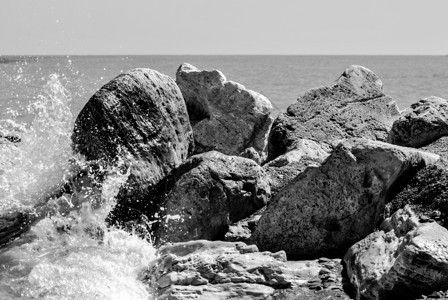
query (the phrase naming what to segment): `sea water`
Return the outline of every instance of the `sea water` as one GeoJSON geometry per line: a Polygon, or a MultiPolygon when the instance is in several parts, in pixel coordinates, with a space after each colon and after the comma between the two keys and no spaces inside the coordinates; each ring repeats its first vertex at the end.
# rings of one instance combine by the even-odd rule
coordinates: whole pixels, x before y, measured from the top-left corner
{"type": "MultiPolygon", "coordinates": [[[[0,56],[0,134],[20,136],[21,142],[15,145],[0,144],[0,213],[15,210],[31,209],[44,202],[68,180],[80,165],[85,164],[83,158],[72,153],[70,138],[76,116],[93,93],[108,81],[123,71],[137,67],[148,67],[174,77],[177,67],[185,61],[204,69],[220,69],[227,77],[267,96],[279,110],[283,110],[302,93],[311,88],[333,82],[350,63],[363,65],[375,71],[383,81],[385,92],[395,98],[402,109],[424,97],[432,95],[448,98],[448,57],[441,57],[291,56],[150,56],[8,57],[0,56]]],[[[153,298],[151,287],[138,280],[141,273],[155,257],[155,250],[150,242],[118,228],[105,226],[105,218],[115,203],[115,196],[127,177],[127,171],[117,165],[109,169],[100,194],[101,206],[93,205],[97,199],[84,199],[79,209],[73,209],[70,196],[53,200],[57,205],[66,202],[64,214],[57,212],[40,219],[25,235],[0,249],[0,299],[149,299],[153,298]]]]}
{"type": "MultiPolygon", "coordinates": [[[[58,208],[32,226],[30,231],[18,239],[0,249],[0,299],[152,299],[152,288],[139,280],[140,274],[155,257],[155,249],[149,241],[117,228],[106,226],[105,220],[115,203],[115,197],[121,185],[127,180],[128,173],[119,163],[106,171],[107,176],[102,183],[99,206],[98,199],[83,199],[78,208],[74,207],[71,195],[63,195],[56,199],[47,200],[51,195],[70,179],[75,169],[84,163],[83,158],[72,153],[70,139],[74,120],[69,103],[74,100],[71,94],[62,84],[64,74],[39,75],[39,81],[45,82],[41,88],[24,107],[14,107],[9,110],[10,118],[1,120],[0,131],[4,135],[15,135],[21,137],[21,142],[15,145],[0,144],[0,212],[31,210],[46,201],[53,201],[58,208]],[[29,122],[19,123],[20,109],[29,118],[29,122]]],[[[30,82],[29,77],[37,74],[19,68],[18,74],[12,74],[11,83],[15,84],[22,83],[25,90],[30,82]]]]}

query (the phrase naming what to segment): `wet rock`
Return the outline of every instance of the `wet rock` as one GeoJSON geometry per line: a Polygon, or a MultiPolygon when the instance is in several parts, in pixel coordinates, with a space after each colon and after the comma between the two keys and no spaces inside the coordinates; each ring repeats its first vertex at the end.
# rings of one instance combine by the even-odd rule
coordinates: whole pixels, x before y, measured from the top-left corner
{"type": "Polygon", "coordinates": [[[176,74],[176,81],[185,99],[193,130],[196,147],[196,154],[212,150],[216,150],[228,155],[238,155],[246,149],[252,147],[263,157],[267,142],[267,136],[273,120],[271,114],[273,108],[269,100],[260,94],[245,88],[243,85],[230,81],[218,70],[209,71],[199,70],[193,66],[185,63],[180,66],[176,74]]]}
{"type": "Polygon", "coordinates": [[[252,160],[235,156],[228,156],[215,151],[205,153],[193,156],[177,169],[173,173],[170,178],[171,182],[165,191],[166,196],[161,200],[160,211],[161,221],[159,227],[156,231],[156,236],[163,242],[169,241],[176,242],[198,239],[207,239],[211,240],[222,239],[227,231],[229,225],[249,216],[264,206],[270,198],[270,186],[267,176],[261,167],[252,160]]]}
{"type": "Polygon", "coordinates": [[[148,195],[149,188],[157,183],[163,178],[174,168],[180,165],[193,150],[193,136],[185,104],[182,95],[175,82],[170,77],[149,69],[135,69],[119,75],[94,94],[82,110],[76,120],[74,132],[72,138],[75,151],[83,155],[89,160],[100,160],[105,168],[111,166],[122,160],[124,161],[124,168],[130,168],[130,174],[128,182],[121,190],[118,196],[120,209],[115,211],[116,216],[120,219],[130,218],[132,214],[128,207],[140,209],[148,195]]]}
{"type": "Polygon", "coordinates": [[[15,238],[18,237],[29,230],[31,224],[36,218],[28,211],[11,211],[9,212],[3,212],[0,215],[0,246],[6,244],[15,238]]]}
{"type": "Polygon", "coordinates": [[[444,136],[448,136],[448,101],[444,99],[436,97],[429,97],[423,99],[416,103],[412,104],[410,108],[402,112],[402,116],[397,120],[394,123],[388,137],[388,142],[399,145],[418,148],[429,144],[444,136]]]}
{"type": "Polygon", "coordinates": [[[276,158],[263,166],[263,168],[268,175],[271,183],[271,192],[273,197],[282,189],[288,185],[295,177],[309,167],[318,167],[330,154],[324,150],[324,148],[317,143],[309,140],[303,139],[298,142],[294,147],[294,149],[276,158]]]}
{"type": "Polygon", "coordinates": [[[398,185],[419,169],[438,160],[437,155],[381,142],[363,139],[349,139],[341,143],[320,167],[306,169],[272,199],[260,220],[254,233],[256,243],[261,249],[272,251],[285,250],[290,258],[313,258],[323,256],[342,256],[351,245],[368,235],[382,221],[385,204],[394,193],[398,185]]]}
{"type": "Polygon", "coordinates": [[[351,247],[344,258],[347,268],[347,273],[350,280],[355,287],[357,296],[362,299],[414,299],[423,294],[428,295],[448,288],[448,230],[434,222],[422,224],[418,222],[418,218],[408,206],[397,212],[380,227],[380,231],[376,231],[351,247]]]}
{"type": "Polygon", "coordinates": [[[297,99],[297,102],[288,107],[286,113],[280,115],[273,124],[269,138],[269,161],[291,150],[297,142],[304,138],[322,144],[328,152],[343,139],[356,137],[382,141],[386,141],[387,136],[393,123],[400,115],[395,102],[392,98],[384,94],[381,79],[371,71],[361,66],[349,66],[336,82],[328,86],[312,89],[297,99]]]}
{"type": "Polygon", "coordinates": [[[387,205],[388,210],[393,213],[407,205],[411,206],[415,213],[419,216],[420,222],[437,221],[438,223],[446,228],[448,227],[448,170],[437,165],[433,165],[424,168],[417,172],[415,176],[411,180],[387,205]]]}

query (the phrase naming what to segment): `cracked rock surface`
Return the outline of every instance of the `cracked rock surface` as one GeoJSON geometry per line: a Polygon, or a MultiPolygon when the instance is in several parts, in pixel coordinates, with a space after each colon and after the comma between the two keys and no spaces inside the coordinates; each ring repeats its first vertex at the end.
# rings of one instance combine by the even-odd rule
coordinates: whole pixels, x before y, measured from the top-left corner
{"type": "Polygon", "coordinates": [[[355,138],[343,141],[320,167],[310,167],[300,174],[270,201],[254,232],[256,243],[262,250],[275,251],[283,250],[292,258],[309,259],[323,256],[332,257],[342,256],[352,244],[360,240],[372,232],[382,221],[386,200],[393,191],[395,184],[400,182],[413,173],[425,166],[434,163],[439,159],[438,155],[376,141],[355,138]]]}
{"type": "Polygon", "coordinates": [[[324,258],[317,260],[292,262],[286,261],[286,254],[282,251],[276,253],[266,252],[259,252],[255,245],[249,246],[240,242],[227,242],[198,240],[184,243],[169,244],[159,249],[160,258],[151,264],[148,269],[143,275],[143,280],[156,287],[156,293],[159,299],[183,300],[188,299],[206,300],[211,299],[242,299],[246,300],[263,299],[348,299],[343,290],[341,273],[342,267],[340,259],[333,260],[324,258]]]}
{"type": "Polygon", "coordinates": [[[184,63],[178,69],[176,75],[176,81],[184,97],[193,129],[196,148],[196,154],[212,150],[216,150],[228,155],[238,155],[247,148],[253,147],[263,159],[267,144],[267,138],[273,119],[272,115],[273,107],[270,101],[264,96],[247,88],[240,84],[229,80],[218,70],[199,70],[190,64],[184,63]]]}
{"type": "Polygon", "coordinates": [[[394,123],[388,137],[388,142],[399,145],[418,148],[425,146],[435,141],[444,136],[448,136],[448,100],[433,96],[425,98],[416,103],[412,104],[409,108],[402,112],[402,116],[397,120],[394,123]]]}
{"type": "Polygon", "coordinates": [[[234,156],[228,156],[216,151],[212,151],[193,156],[171,174],[171,180],[161,205],[162,208],[159,213],[161,218],[156,234],[157,238],[162,242],[178,242],[196,239],[207,239],[212,240],[223,239],[229,225],[250,215],[266,205],[271,196],[270,187],[267,175],[257,163],[250,159],[234,156]]]}
{"type": "Polygon", "coordinates": [[[406,206],[384,221],[379,230],[371,234],[351,247],[344,257],[347,268],[348,277],[355,287],[358,299],[414,299],[424,294],[441,298],[438,292],[448,289],[448,230],[434,222],[421,223],[410,207],[406,206]]]}
{"type": "Polygon", "coordinates": [[[288,107],[287,111],[279,116],[274,123],[269,138],[269,161],[293,149],[296,143],[302,139],[312,140],[325,146],[327,151],[338,144],[340,140],[353,137],[363,138],[382,141],[386,141],[388,133],[393,123],[400,115],[399,111],[394,100],[383,92],[382,83],[378,76],[365,67],[353,65],[346,69],[336,82],[330,85],[312,89],[297,99],[297,102],[288,107]]]}

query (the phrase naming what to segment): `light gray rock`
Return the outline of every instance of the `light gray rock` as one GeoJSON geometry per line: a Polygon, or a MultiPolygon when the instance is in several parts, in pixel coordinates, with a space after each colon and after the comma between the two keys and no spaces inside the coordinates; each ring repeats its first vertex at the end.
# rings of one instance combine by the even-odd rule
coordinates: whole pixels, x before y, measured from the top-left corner
{"type": "MultiPolygon", "coordinates": [[[[173,79],[156,71],[149,69],[134,69],[119,75],[104,86],[91,97],[76,119],[74,132],[72,138],[75,151],[85,156],[87,160],[98,160],[105,167],[113,166],[120,160],[124,161],[124,168],[130,168],[129,180],[119,193],[119,206],[125,207],[119,218],[126,218],[130,216],[128,207],[134,207],[142,210],[150,187],[156,184],[174,168],[180,165],[193,150],[193,136],[185,103],[181,93],[173,79]]],[[[121,213],[116,211],[117,216],[121,213]]]]}
{"type": "Polygon", "coordinates": [[[329,155],[321,145],[310,140],[302,139],[296,143],[292,150],[263,165],[263,169],[265,170],[269,177],[271,185],[271,193],[273,197],[282,189],[286,186],[299,174],[309,167],[318,167],[329,155]]]}
{"type": "Polygon", "coordinates": [[[300,174],[271,200],[254,233],[255,240],[261,249],[272,251],[284,250],[293,258],[313,258],[322,256],[333,257],[344,254],[351,245],[371,233],[382,220],[385,203],[394,192],[395,186],[415,171],[438,160],[438,155],[376,141],[355,138],[343,141],[320,167],[310,167],[300,174]]]}
{"type": "Polygon", "coordinates": [[[381,225],[380,230],[371,234],[351,247],[344,258],[347,268],[347,273],[350,280],[355,287],[358,299],[414,299],[422,295],[448,289],[448,231],[434,222],[421,224],[416,216],[408,206],[398,211],[381,225]]]}
{"type": "Polygon", "coordinates": [[[388,137],[388,142],[399,145],[418,148],[429,144],[448,134],[448,101],[444,99],[432,96],[432,97],[425,98],[416,103],[412,104],[411,107],[402,112],[402,116],[397,120],[394,123],[388,137]]]}
{"type": "Polygon", "coordinates": [[[185,63],[180,66],[176,74],[176,81],[185,99],[193,130],[197,153],[215,150],[228,155],[238,155],[247,148],[253,147],[263,158],[267,142],[267,136],[273,120],[271,114],[273,107],[269,100],[262,95],[246,88],[241,84],[227,80],[225,76],[218,70],[209,71],[199,70],[193,66],[185,63]]]}
{"type": "Polygon", "coordinates": [[[250,159],[234,156],[228,156],[215,151],[213,151],[193,156],[171,174],[171,185],[167,189],[160,206],[162,208],[159,213],[161,217],[159,227],[155,234],[160,242],[178,242],[199,239],[207,239],[211,240],[222,239],[227,231],[230,224],[247,217],[265,205],[270,198],[270,187],[267,175],[260,166],[250,159]]]}
{"type": "Polygon", "coordinates": [[[342,291],[342,286],[340,273],[342,269],[340,260],[288,262],[283,251],[275,253],[265,252],[259,252],[256,246],[248,246],[243,243],[237,243],[199,240],[183,243],[169,244],[159,249],[159,258],[153,262],[143,276],[143,281],[156,288],[157,299],[170,299],[174,300],[195,299],[201,300],[218,299],[243,299],[247,300],[262,299],[332,299],[331,295],[338,299],[349,299],[342,291]]]}
{"type": "Polygon", "coordinates": [[[331,85],[309,90],[305,94],[298,98],[297,102],[288,107],[287,112],[278,116],[273,125],[269,138],[269,161],[293,149],[296,142],[302,139],[307,139],[320,143],[329,151],[338,144],[340,140],[355,137],[385,141],[393,123],[400,115],[395,102],[392,98],[384,94],[381,81],[378,76],[368,69],[361,66],[349,66],[336,82],[331,85]]]}

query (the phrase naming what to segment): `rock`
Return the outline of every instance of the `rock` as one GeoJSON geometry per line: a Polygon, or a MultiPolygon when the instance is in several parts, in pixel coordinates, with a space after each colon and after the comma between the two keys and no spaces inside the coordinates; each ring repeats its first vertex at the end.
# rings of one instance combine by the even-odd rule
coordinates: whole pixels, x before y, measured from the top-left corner
{"type": "Polygon", "coordinates": [[[116,216],[123,219],[130,218],[132,212],[122,207],[135,207],[140,209],[148,195],[149,188],[157,183],[173,169],[181,164],[193,150],[193,136],[185,104],[182,95],[175,82],[170,77],[149,69],[135,69],[119,75],[94,94],[82,110],[76,120],[74,132],[72,138],[75,151],[85,156],[87,160],[100,160],[106,168],[115,165],[118,161],[123,160],[125,168],[130,168],[130,174],[128,182],[118,195],[120,210],[115,211],[116,216]]]}
{"type": "Polygon", "coordinates": [[[343,139],[356,137],[382,141],[386,141],[387,136],[392,124],[400,115],[394,99],[383,94],[382,83],[378,76],[368,69],[361,66],[349,66],[337,81],[331,85],[310,90],[296,100],[297,102],[288,107],[287,111],[279,116],[273,124],[269,138],[269,161],[291,150],[298,141],[305,138],[319,143],[329,151],[343,139]]]}
{"type": "MultiPolygon", "coordinates": [[[[243,243],[198,240],[183,243],[169,244],[159,249],[159,258],[153,262],[143,276],[143,281],[155,286],[158,299],[248,299],[321,299],[323,298],[305,297],[315,293],[309,287],[313,283],[322,286],[320,295],[337,295],[344,296],[343,292],[332,290],[323,286],[328,279],[321,279],[319,273],[322,267],[317,261],[287,262],[285,253],[259,252],[256,246],[248,246],[243,243]],[[294,298],[287,298],[293,294],[294,298]]],[[[334,286],[342,288],[340,274],[342,267],[340,260],[332,262],[334,266],[334,272],[326,277],[335,279],[334,286]]]]}
{"type": "Polygon", "coordinates": [[[397,120],[394,123],[387,139],[389,143],[405,146],[418,148],[429,144],[444,136],[448,136],[448,101],[444,99],[436,97],[429,97],[423,99],[416,103],[412,104],[410,108],[402,112],[402,116],[397,120]]]}
{"type": "Polygon", "coordinates": [[[35,217],[28,211],[12,211],[10,212],[2,212],[0,215],[0,246],[4,245],[11,241],[15,238],[18,237],[29,230],[30,224],[34,221],[35,217]]]}
{"type": "Polygon", "coordinates": [[[228,156],[215,151],[205,153],[193,156],[170,175],[170,181],[165,192],[166,196],[160,202],[163,209],[160,211],[161,223],[155,234],[161,242],[177,242],[198,239],[207,239],[211,240],[222,239],[227,231],[229,225],[250,215],[265,205],[270,198],[270,188],[267,176],[261,167],[252,160],[235,156],[228,156]]]}
{"type": "Polygon", "coordinates": [[[324,150],[324,148],[317,143],[309,140],[303,139],[295,145],[294,149],[280,156],[266,164],[262,166],[270,178],[271,186],[271,193],[273,197],[282,189],[290,183],[294,178],[308,167],[312,166],[317,168],[330,154],[324,150]]]}
{"type": "Polygon", "coordinates": [[[437,164],[442,167],[446,169],[448,169],[448,137],[442,137],[437,140],[426,146],[420,148],[420,150],[424,151],[431,152],[438,154],[441,158],[438,162],[437,164]]]}
{"type": "Polygon", "coordinates": [[[423,294],[427,294],[448,289],[448,231],[435,222],[420,224],[416,216],[408,206],[397,212],[380,227],[381,230],[371,234],[351,247],[344,258],[346,264],[348,277],[354,286],[357,294],[357,299],[415,299],[423,294]]]}
{"type": "Polygon", "coordinates": [[[262,161],[262,159],[257,151],[252,147],[245,149],[241,154],[240,152],[239,156],[250,159],[254,161],[258,164],[261,165],[262,161]]]}
{"type": "Polygon", "coordinates": [[[385,204],[396,192],[404,180],[421,168],[436,161],[438,156],[433,154],[376,141],[354,138],[342,142],[320,167],[310,167],[300,174],[271,200],[254,233],[255,240],[261,249],[272,251],[285,250],[290,258],[314,258],[322,256],[335,257],[342,256],[351,245],[371,233],[382,220],[385,204]]]}
{"type": "Polygon", "coordinates": [[[243,242],[247,244],[255,244],[252,238],[252,234],[256,227],[261,216],[264,211],[264,208],[263,208],[252,215],[248,217],[230,225],[228,230],[224,237],[225,241],[234,242],[243,242]]]}
{"type": "Polygon", "coordinates": [[[212,150],[216,150],[228,155],[238,155],[246,149],[252,147],[263,157],[267,142],[267,136],[273,120],[271,114],[273,107],[269,100],[262,95],[246,88],[242,85],[231,81],[227,81],[226,77],[218,70],[209,71],[199,70],[193,66],[185,63],[180,66],[176,74],[176,80],[185,100],[193,129],[196,146],[196,154],[212,150]]]}
{"type": "Polygon", "coordinates": [[[418,171],[408,184],[394,197],[391,202],[387,204],[388,210],[393,213],[409,204],[419,217],[421,222],[425,220],[428,221],[438,221],[443,227],[448,227],[448,170],[437,165],[426,167],[418,171]]]}

